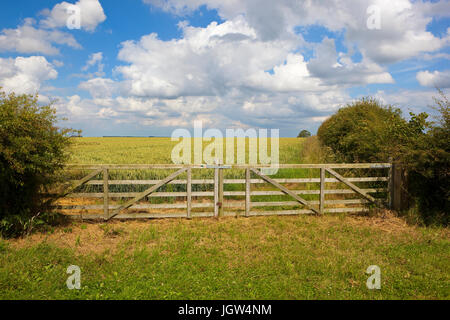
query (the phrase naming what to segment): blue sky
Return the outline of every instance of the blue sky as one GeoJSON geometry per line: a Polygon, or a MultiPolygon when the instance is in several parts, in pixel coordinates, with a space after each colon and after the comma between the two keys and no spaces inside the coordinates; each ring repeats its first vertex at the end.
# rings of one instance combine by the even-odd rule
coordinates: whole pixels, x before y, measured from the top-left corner
{"type": "Polygon", "coordinates": [[[202,120],[206,128],[279,128],[281,136],[294,136],[303,129],[315,132],[323,120],[347,103],[366,95],[375,96],[385,103],[396,105],[406,112],[428,111],[437,86],[447,92],[450,87],[450,1],[440,1],[334,0],[313,2],[253,0],[244,1],[192,0],[110,0],[46,1],[19,0],[3,2],[0,12],[0,83],[4,90],[22,93],[40,93],[42,104],[54,100],[59,116],[70,119],[64,124],[82,130],[85,136],[121,135],[144,136],[168,136],[177,128],[191,128],[195,120],[202,120]],[[68,29],[70,4],[80,9],[80,29],[68,29]],[[375,5],[375,14],[366,11],[375,5]]]}

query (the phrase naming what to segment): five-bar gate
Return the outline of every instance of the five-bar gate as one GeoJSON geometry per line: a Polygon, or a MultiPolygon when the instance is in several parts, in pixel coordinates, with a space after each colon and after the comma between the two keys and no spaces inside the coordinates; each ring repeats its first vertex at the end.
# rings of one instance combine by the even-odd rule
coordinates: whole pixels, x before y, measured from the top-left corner
{"type": "Polygon", "coordinates": [[[74,218],[107,220],[114,219],[217,217],[224,216],[294,215],[301,214],[317,214],[367,211],[371,207],[391,207],[394,183],[391,163],[379,163],[377,164],[284,164],[278,166],[278,173],[272,177],[266,174],[267,165],[234,165],[230,166],[184,165],[75,165],[68,168],[75,175],[83,175],[74,180],[56,204],[55,209],[74,218]],[[150,180],[146,177],[159,177],[150,180]]]}

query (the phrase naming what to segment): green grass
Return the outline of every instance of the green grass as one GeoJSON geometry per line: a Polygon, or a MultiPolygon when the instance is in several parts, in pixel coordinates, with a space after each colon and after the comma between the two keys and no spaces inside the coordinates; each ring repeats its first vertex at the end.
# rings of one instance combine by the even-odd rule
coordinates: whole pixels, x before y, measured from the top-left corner
{"type": "Polygon", "coordinates": [[[213,220],[213,219],[176,220],[115,223],[104,225],[79,224],[58,228],[47,234],[38,234],[23,240],[0,241],[0,299],[446,299],[450,298],[449,281],[450,244],[447,229],[417,228],[406,226],[398,217],[389,219],[341,216],[328,216],[322,217],[303,216],[299,217],[269,217],[213,220]],[[369,265],[380,265],[382,278],[382,290],[368,290],[365,284],[368,277],[365,272],[369,265]],[[66,268],[72,264],[80,266],[82,289],[70,291],[66,287],[66,268]]]}

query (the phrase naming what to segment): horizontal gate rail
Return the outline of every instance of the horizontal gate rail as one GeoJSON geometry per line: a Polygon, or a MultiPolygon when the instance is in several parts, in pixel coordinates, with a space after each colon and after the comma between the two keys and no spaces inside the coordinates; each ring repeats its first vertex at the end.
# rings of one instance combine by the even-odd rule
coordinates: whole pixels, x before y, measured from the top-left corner
{"type": "MultiPolygon", "coordinates": [[[[322,168],[341,169],[384,169],[391,168],[392,164],[388,163],[359,163],[355,164],[280,164],[275,166],[270,164],[266,165],[260,164],[238,165],[230,165],[228,169],[266,168],[295,169],[318,169],[322,168]]],[[[82,169],[89,170],[93,170],[101,168],[105,168],[111,170],[156,169],[180,169],[184,168],[201,169],[208,169],[203,165],[180,165],[156,164],[142,165],[138,164],[128,165],[99,164],[95,165],[84,165],[72,164],[65,166],[71,170],[77,170],[82,169]]]]}
{"type": "MultiPolygon", "coordinates": [[[[161,180],[110,180],[108,185],[150,185],[158,183],[161,180]]],[[[303,178],[299,179],[272,179],[279,183],[321,183],[320,178],[303,178]]],[[[384,182],[388,181],[389,177],[365,177],[363,178],[348,178],[347,181],[352,182],[384,182]]],[[[192,185],[214,184],[214,179],[194,180],[194,178],[191,182],[192,185]]],[[[245,184],[247,180],[243,179],[224,179],[224,184],[245,184]]],[[[103,185],[103,180],[91,180],[85,183],[87,185],[103,185]]],[[[187,180],[175,180],[167,183],[173,185],[183,185],[187,183],[187,180]]],[[[263,179],[251,179],[251,184],[261,184],[266,183],[263,179]]],[[[340,181],[334,178],[326,178],[325,181],[327,183],[336,183],[340,181]]],[[[73,180],[74,182],[77,180],[73,180]]]]}
{"type": "MultiPolygon", "coordinates": [[[[156,192],[147,196],[149,198],[184,197],[188,196],[186,192],[156,192]]],[[[103,198],[103,193],[76,193],[65,196],[67,198],[103,198]]],[[[273,196],[278,195],[285,195],[285,193],[278,191],[251,191],[251,196],[260,196],[269,195],[273,196]]],[[[113,193],[109,192],[109,198],[133,198],[140,194],[138,193],[113,193]]],[[[355,191],[348,189],[337,189],[333,190],[329,189],[330,190],[325,190],[325,194],[356,194],[355,191]]],[[[313,195],[320,194],[320,190],[290,190],[297,195],[313,195]]],[[[192,192],[192,197],[210,197],[214,196],[214,192],[204,191],[206,192],[192,192]]],[[[244,191],[225,191],[223,196],[245,196],[246,192],[244,191]]],[[[385,188],[373,188],[369,189],[360,189],[366,193],[379,193],[389,191],[385,188]]]]}
{"type": "MultiPolygon", "coordinates": [[[[185,213],[154,213],[156,214],[148,213],[128,213],[126,214],[120,214],[115,217],[115,219],[124,220],[133,219],[153,219],[176,218],[186,218],[185,213]]],[[[312,210],[285,210],[281,211],[253,211],[249,213],[249,217],[266,216],[272,216],[277,215],[281,216],[286,215],[286,216],[293,215],[303,215],[310,214],[312,210]]],[[[325,213],[338,213],[367,212],[368,208],[337,208],[335,209],[331,209],[325,210],[325,213]]],[[[68,217],[74,220],[102,220],[104,215],[96,214],[83,214],[81,215],[70,215],[68,217]]],[[[202,218],[215,217],[214,212],[192,212],[191,217],[194,218],[202,218]]],[[[224,211],[224,217],[236,217],[240,216],[239,213],[224,211]]]]}
{"type": "MultiPolygon", "coordinates": [[[[188,204],[178,203],[176,204],[151,204],[141,205],[135,204],[128,208],[130,209],[186,209],[188,204]]],[[[251,207],[273,207],[286,206],[284,207],[298,206],[300,202],[289,201],[284,202],[251,202],[251,207]]],[[[69,210],[96,210],[103,209],[104,205],[65,205],[67,206],[58,205],[53,207],[56,209],[69,210]]],[[[331,200],[323,202],[325,205],[348,204],[366,204],[370,202],[361,199],[352,199],[348,200],[331,200]]],[[[211,202],[209,203],[193,203],[190,208],[213,208],[215,203],[211,202]]],[[[245,202],[241,201],[240,202],[230,203],[225,203],[224,208],[245,208],[245,202]]],[[[107,209],[112,210],[120,208],[120,205],[109,205],[107,209]]],[[[321,201],[309,201],[309,205],[319,205],[321,201]]]]}

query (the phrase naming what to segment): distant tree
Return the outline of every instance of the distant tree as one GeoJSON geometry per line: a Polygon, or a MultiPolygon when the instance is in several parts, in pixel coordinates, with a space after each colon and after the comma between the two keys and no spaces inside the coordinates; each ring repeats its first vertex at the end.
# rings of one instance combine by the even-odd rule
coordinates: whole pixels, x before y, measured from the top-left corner
{"type": "Polygon", "coordinates": [[[311,133],[307,130],[303,130],[298,134],[297,138],[306,138],[311,137],[311,133]]]}
{"type": "Polygon", "coordinates": [[[0,89],[0,235],[7,237],[20,235],[25,229],[29,229],[36,218],[44,214],[50,202],[43,195],[56,180],[68,157],[67,149],[70,144],[70,136],[80,132],[70,129],[60,128],[56,126],[57,120],[56,111],[51,105],[41,106],[38,102],[38,96],[7,94],[0,89]]]}

